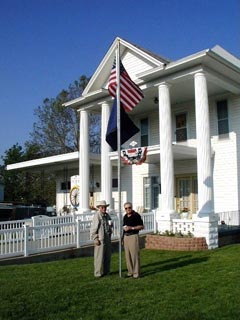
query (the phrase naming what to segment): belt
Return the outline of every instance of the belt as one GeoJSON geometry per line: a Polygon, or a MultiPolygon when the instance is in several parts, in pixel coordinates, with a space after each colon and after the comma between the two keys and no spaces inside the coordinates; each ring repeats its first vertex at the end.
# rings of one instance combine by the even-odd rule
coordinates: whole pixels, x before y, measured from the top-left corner
{"type": "Polygon", "coordinates": [[[126,236],[137,235],[139,233],[125,233],[124,236],[126,236]]]}

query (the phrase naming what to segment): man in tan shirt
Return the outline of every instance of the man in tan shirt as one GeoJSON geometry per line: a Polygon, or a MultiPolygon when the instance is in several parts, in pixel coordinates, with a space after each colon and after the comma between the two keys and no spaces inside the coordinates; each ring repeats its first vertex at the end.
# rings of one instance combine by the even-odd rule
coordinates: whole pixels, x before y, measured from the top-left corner
{"type": "Polygon", "coordinates": [[[97,208],[100,210],[94,215],[90,231],[90,237],[94,242],[94,277],[98,278],[108,274],[110,272],[111,252],[111,243],[112,225],[112,221],[110,215],[105,211],[109,205],[104,199],[98,203],[97,208]]]}

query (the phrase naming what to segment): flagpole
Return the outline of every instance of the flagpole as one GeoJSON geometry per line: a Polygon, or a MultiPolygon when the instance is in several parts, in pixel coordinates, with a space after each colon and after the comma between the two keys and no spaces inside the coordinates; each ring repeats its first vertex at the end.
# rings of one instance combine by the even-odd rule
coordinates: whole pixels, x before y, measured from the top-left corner
{"type": "Polygon", "coordinates": [[[120,41],[119,39],[117,43],[116,54],[116,74],[117,90],[116,94],[117,100],[117,142],[118,164],[118,199],[119,199],[118,203],[119,225],[119,276],[121,279],[122,273],[122,217],[121,196],[121,121],[120,116],[121,118],[120,109],[120,41]]]}

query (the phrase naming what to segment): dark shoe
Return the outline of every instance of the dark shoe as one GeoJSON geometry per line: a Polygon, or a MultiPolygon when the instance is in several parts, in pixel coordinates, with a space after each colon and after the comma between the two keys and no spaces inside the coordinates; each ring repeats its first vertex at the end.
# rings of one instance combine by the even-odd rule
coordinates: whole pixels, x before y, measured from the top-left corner
{"type": "Polygon", "coordinates": [[[141,277],[139,276],[133,276],[133,279],[139,279],[141,277]]]}
{"type": "Polygon", "coordinates": [[[127,274],[123,277],[126,278],[130,278],[134,276],[127,274]]]}
{"type": "Polygon", "coordinates": [[[105,275],[101,275],[99,276],[95,276],[95,279],[99,279],[103,277],[105,275]]]}

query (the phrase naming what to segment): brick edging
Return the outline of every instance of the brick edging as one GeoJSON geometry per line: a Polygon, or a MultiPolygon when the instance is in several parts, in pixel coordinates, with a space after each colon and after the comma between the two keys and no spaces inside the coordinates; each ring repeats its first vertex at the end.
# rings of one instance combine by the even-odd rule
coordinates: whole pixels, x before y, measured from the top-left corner
{"type": "Polygon", "coordinates": [[[192,251],[207,250],[208,248],[205,237],[195,237],[191,238],[183,237],[180,238],[176,237],[163,236],[154,234],[148,234],[147,236],[146,234],[145,247],[147,249],[167,250],[186,251],[192,251]]]}

